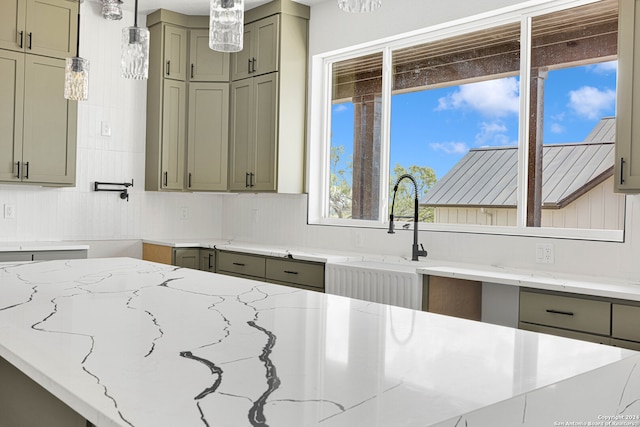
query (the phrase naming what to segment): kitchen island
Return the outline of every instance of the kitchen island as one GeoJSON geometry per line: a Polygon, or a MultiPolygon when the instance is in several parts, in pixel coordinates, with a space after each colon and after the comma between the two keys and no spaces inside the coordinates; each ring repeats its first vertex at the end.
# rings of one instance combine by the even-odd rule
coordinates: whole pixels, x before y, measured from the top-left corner
{"type": "MultiPolygon", "coordinates": [[[[0,264],[0,356],[82,417],[98,426],[285,426],[381,426],[543,426],[569,422],[640,426],[640,357],[632,351],[374,303],[127,258],[113,258],[0,264]]],[[[21,409],[5,407],[0,400],[0,426],[4,414],[21,409]]],[[[39,411],[35,401],[29,410],[39,411]]]]}

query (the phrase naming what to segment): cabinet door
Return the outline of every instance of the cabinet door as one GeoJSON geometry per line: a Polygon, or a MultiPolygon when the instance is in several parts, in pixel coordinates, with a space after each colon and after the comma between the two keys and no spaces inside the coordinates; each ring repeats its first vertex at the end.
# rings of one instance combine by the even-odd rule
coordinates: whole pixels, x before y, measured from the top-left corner
{"type": "Polygon", "coordinates": [[[78,11],[78,3],[66,0],[27,0],[26,27],[24,42],[26,52],[58,58],[64,58],[76,55],[78,11]]]}
{"type": "Polygon", "coordinates": [[[161,163],[162,175],[162,188],[172,190],[183,190],[184,174],[185,136],[186,125],[185,123],[186,115],[186,83],[167,79],[165,79],[163,90],[163,111],[162,134],[162,159],[161,163]]]}
{"type": "Polygon", "coordinates": [[[640,7],[639,0],[620,1],[619,8],[618,63],[618,98],[616,125],[616,139],[615,150],[616,154],[614,170],[614,186],[616,192],[627,193],[640,193],[640,121],[635,119],[640,112],[640,54],[636,54],[640,46],[640,7]]]}
{"type": "Polygon", "coordinates": [[[252,107],[254,111],[255,119],[254,137],[255,146],[251,155],[251,161],[253,165],[250,169],[249,186],[252,191],[276,191],[276,161],[277,139],[277,113],[278,109],[277,94],[278,77],[276,73],[254,77],[254,97],[252,107]]]}
{"type": "Polygon", "coordinates": [[[255,22],[254,22],[253,58],[255,62],[252,65],[252,75],[258,75],[273,72],[278,70],[279,52],[279,15],[274,15],[255,22]]]}
{"type": "Polygon", "coordinates": [[[253,24],[248,24],[244,26],[243,41],[243,49],[240,51],[230,55],[231,79],[233,81],[240,80],[249,77],[251,73],[252,59],[254,55],[253,52],[253,40],[254,28],[253,24]]]}
{"type": "Polygon", "coordinates": [[[24,119],[23,166],[22,175],[24,181],[57,185],[75,185],[77,114],[77,102],[67,100],[63,97],[65,65],[63,60],[32,55],[25,55],[24,119]]]}
{"type": "Polygon", "coordinates": [[[190,31],[190,81],[215,82],[229,82],[229,53],[218,52],[209,48],[209,32],[205,29],[195,29],[190,31]]]}
{"type": "Polygon", "coordinates": [[[188,149],[187,160],[188,164],[187,189],[205,191],[223,191],[227,189],[228,135],[229,88],[227,83],[189,83],[189,106],[188,149]]]}
{"type": "Polygon", "coordinates": [[[254,124],[253,79],[249,78],[231,83],[231,99],[230,104],[231,116],[229,148],[229,188],[232,190],[246,190],[249,186],[249,173],[252,167],[249,161],[254,141],[254,124]]]}
{"type": "Polygon", "coordinates": [[[200,249],[200,270],[211,272],[215,272],[216,261],[215,256],[215,250],[211,249],[200,249]]]}
{"type": "Polygon", "coordinates": [[[0,15],[0,48],[20,51],[24,51],[25,31],[25,22],[26,6],[23,0],[2,0],[2,12],[0,15]]]}
{"type": "Polygon", "coordinates": [[[200,250],[197,248],[178,248],[174,250],[174,254],[173,265],[185,268],[199,269],[200,255],[200,250]]]}
{"type": "Polygon", "coordinates": [[[22,159],[23,96],[24,80],[24,54],[0,50],[0,92],[3,96],[0,96],[0,181],[19,181],[17,166],[22,159]]]}
{"type": "Polygon", "coordinates": [[[164,77],[172,79],[184,81],[186,79],[187,59],[187,31],[183,28],[170,25],[164,25],[164,39],[163,43],[164,55],[164,77]]]}

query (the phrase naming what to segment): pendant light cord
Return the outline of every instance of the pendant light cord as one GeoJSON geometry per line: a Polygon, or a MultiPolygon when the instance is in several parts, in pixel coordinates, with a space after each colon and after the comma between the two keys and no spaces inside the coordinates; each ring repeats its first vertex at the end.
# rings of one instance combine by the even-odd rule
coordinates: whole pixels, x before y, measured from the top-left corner
{"type": "Polygon", "coordinates": [[[138,21],[138,0],[135,0],[135,4],[134,19],[134,27],[138,27],[137,23],[138,21]]]}
{"type": "Polygon", "coordinates": [[[80,35],[80,10],[81,4],[80,0],[78,0],[78,18],[77,33],[76,52],[76,57],[80,58],[79,57],[80,35]]]}

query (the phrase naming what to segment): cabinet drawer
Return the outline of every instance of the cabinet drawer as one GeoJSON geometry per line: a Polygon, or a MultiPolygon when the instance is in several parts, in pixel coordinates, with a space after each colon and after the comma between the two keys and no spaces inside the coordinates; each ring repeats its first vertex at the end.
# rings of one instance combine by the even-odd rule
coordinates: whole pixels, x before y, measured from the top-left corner
{"type": "Polygon", "coordinates": [[[519,329],[542,333],[552,335],[595,343],[610,345],[612,340],[608,337],[606,337],[579,332],[539,325],[531,324],[520,322],[519,325],[519,329]]]}
{"type": "Polygon", "coordinates": [[[555,295],[522,291],[520,295],[520,321],[525,322],[604,335],[610,335],[610,323],[611,303],[607,302],[555,295]]]}
{"type": "Polygon", "coordinates": [[[620,304],[613,304],[612,307],[613,312],[612,317],[612,337],[640,342],[640,307],[620,304]]]}
{"type": "Polygon", "coordinates": [[[612,338],[611,341],[611,345],[617,347],[629,349],[637,351],[640,351],[640,342],[629,341],[612,338]]]}
{"type": "Polygon", "coordinates": [[[266,259],[266,278],[269,280],[286,282],[294,284],[309,286],[317,288],[324,288],[324,264],[288,260],[272,259],[266,259]]]}
{"type": "Polygon", "coordinates": [[[231,252],[220,251],[218,255],[217,264],[218,270],[225,272],[229,272],[242,275],[256,277],[262,279],[265,277],[265,259],[260,256],[249,255],[231,252]]]}

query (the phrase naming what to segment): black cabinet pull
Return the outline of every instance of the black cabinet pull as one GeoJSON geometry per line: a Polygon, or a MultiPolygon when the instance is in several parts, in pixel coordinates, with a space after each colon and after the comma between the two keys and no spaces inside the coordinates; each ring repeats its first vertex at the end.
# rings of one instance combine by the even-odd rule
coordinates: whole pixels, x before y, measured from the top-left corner
{"type": "Polygon", "coordinates": [[[572,312],[564,311],[551,309],[547,309],[546,311],[547,313],[564,315],[568,316],[572,316],[575,314],[572,312]]]}
{"type": "Polygon", "coordinates": [[[251,66],[252,60],[250,59],[248,59],[248,68],[247,70],[249,75],[251,72],[251,66]]]}
{"type": "Polygon", "coordinates": [[[191,64],[191,78],[194,78],[194,64],[191,64]]]}
{"type": "Polygon", "coordinates": [[[191,188],[191,184],[192,174],[190,171],[188,174],[188,188],[191,188]]]}
{"type": "Polygon", "coordinates": [[[253,173],[249,173],[249,186],[251,189],[254,185],[254,178],[255,174],[253,173]]]}
{"type": "Polygon", "coordinates": [[[284,273],[296,275],[299,273],[297,271],[293,271],[285,270],[284,273]]]}
{"type": "Polygon", "coordinates": [[[249,173],[245,173],[245,188],[248,188],[249,186],[249,173]]]}
{"type": "Polygon", "coordinates": [[[214,254],[210,253],[208,255],[208,265],[209,271],[212,267],[212,259],[213,255],[214,254]]]}
{"type": "Polygon", "coordinates": [[[19,48],[23,48],[23,41],[24,31],[20,31],[19,34],[19,48]]]}
{"type": "Polygon", "coordinates": [[[257,61],[254,57],[252,60],[252,73],[256,71],[256,63],[257,61]]]}
{"type": "Polygon", "coordinates": [[[244,267],[246,265],[243,263],[233,262],[233,265],[244,267]]]}
{"type": "Polygon", "coordinates": [[[20,179],[21,176],[20,175],[21,162],[19,160],[17,163],[17,173],[16,178],[20,179]]]}
{"type": "Polygon", "coordinates": [[[29,162],[25,162],[24,167],[24,177],[25,179],[29,179],[29,162]]]}
{"type": "Polygon", "coordinates": [[[168,172],[165,171],[163,174],[164,176],[164,186],[166,187],[168,184],[168,172]]]}
{"type": "Polygon", "coordinates": [[[620,162],[620,184],[624,184],[624,166],[625,162],[624,158],[621,157],[620,162]]]}
{"type": "Polygon", "coordinates": [[[170,75],[170,60],[167,60],[166,63],[166,75],[170,75]]]}
{"type": "Polygon", "coordinates": [[[29,42],[28,43],[28,49],[32,49],[32,32],[29,32],[28,37],[29,42]]]}

